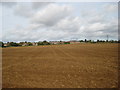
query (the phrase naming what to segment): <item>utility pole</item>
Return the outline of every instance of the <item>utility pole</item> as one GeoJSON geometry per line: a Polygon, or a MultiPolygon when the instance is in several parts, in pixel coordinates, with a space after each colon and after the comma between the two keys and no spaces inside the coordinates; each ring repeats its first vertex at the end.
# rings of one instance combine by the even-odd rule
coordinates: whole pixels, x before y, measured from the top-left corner
{"type": "Polygon", "coordinates": [[[76,41],[78,41],[78,38],[76,38],[76,41]]]}
{"type": "Polygon", "coordinates": [[[108,34],[107,37],[107,43],[109,39],[109,38],[108,34]]]}

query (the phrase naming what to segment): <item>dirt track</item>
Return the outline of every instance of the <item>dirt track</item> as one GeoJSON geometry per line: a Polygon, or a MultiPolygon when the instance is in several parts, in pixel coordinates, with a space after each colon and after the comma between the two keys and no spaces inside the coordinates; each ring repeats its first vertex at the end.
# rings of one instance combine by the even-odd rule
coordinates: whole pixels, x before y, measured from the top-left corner
{"type": "Polygon", "coordinates": [[[2,58],[3,66],[2,68],[3,72],[3,88],[13,87],[22,88],[113,88],[117,87],[118,73],[117,69],[118,67],[118,45],[116,44],[76,44],[72,45],[58,45],[42,46],[22,47],[3,48],[3,60],[2,58]]]}

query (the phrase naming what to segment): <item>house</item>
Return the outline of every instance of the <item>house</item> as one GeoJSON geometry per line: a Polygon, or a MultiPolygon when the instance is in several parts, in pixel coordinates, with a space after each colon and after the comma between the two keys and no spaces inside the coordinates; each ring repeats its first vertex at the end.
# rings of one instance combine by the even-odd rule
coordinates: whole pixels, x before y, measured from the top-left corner
{"type": "Polygon", "coordinates": [[[69,42],[71,43],[69,44],[77,44],[81,42],[74,40],[69,42]]]}
{"type": "Polygon", "coordinates": [[[22,46],[28,46],[28,44],[27,43],[23,43],[22,46]]]}
{"type": "Polygon", "coordinates": [[[6,43],[4,43],[4,46],[7,47],[9,45],[6,43]]]}
{"type": "Polygon", "coordinates": [[[53,45],[64,44],[64,42],[62,41],[50,41],[49,43],[53,45]]]}
{"type": "Polygon", "coordinates": [[[38,46],[38,43],[37,42],[33,42],[32,45],[34,46],[38,46]]]}

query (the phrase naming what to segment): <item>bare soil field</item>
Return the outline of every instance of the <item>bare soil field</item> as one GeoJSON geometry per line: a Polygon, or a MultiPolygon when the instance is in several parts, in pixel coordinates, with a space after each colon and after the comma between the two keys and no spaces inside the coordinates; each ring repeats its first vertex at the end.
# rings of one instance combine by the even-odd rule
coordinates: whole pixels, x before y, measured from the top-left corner
{"type": "Polygon", "coordinates": [[[38,46],[24,47],[15,47],[3,48],[2,51],[2,80],[3,80],[2,85],[3,88],[117,88],[118,84],[118,44],[111,44],[107,43],[103,44],[90,44],[84,43],[82,44],[78,44],[58,45],[38,46]]]}

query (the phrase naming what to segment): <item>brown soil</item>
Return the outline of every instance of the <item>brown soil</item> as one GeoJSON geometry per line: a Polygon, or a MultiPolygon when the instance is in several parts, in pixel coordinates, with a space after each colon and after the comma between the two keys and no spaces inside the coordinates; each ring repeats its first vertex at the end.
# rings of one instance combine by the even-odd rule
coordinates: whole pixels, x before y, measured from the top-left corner
{"type": "Polygon", "coordinates": [[[107,44],[87,44],[57,45],[41,46],[21,47],[15,47],[3,48],[2,57],[2,70],[3,75],[2,77],[3,81],[2,86],[3,84],[3,88],[117,88],[118,82],[118,44],[109,44],[105,43],[107,44]]]}

